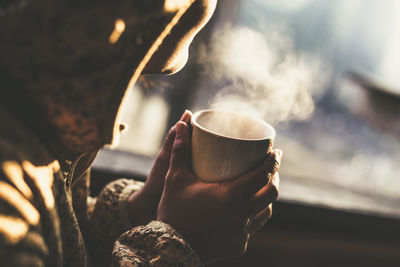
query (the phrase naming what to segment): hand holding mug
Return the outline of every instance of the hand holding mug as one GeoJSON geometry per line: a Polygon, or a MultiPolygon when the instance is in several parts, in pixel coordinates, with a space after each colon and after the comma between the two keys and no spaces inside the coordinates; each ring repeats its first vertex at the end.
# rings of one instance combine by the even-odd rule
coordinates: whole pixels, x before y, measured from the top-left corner
{"type": "MultiPolygon", "coordinates": [[[[131,194],[128,200],[128,213],[132,226],[136,226],[146,224],[157,218],[157,210],[158,206],[164,186],[164,181],[170,165],[170,157],[176,134],[176,128],[174,125],[169,131],[165,139],[162,147],[150,172],[142,189],[131,194]]],[[[191,120],[191,113],[186,110],[180,119],[180,121],[187,123],[191,120]]]]}
{"type": "Polygon", "coordinates": [[[190,154],[191,150],[191,139],[189,126],[183,122],[177,122],[176,127],[176,136],[172,148],[170,163],[157,213],[157,219],[169,224],[185,237],[204,262],[210,262],[225,258],[229,258],[241,255],[245,252],[250,230],[255,231],[262,227],[270,215],[269,205],[277,198],[279,179],[277,172],[279,167],[281,154],[280,150],[275,150],[269,153],[266,158],[259,166],[234,179],[221,182],[208,183],[201,180],[191,172],[190,154]],[[251,224],[249,218],[253,218],[251,224]]]}

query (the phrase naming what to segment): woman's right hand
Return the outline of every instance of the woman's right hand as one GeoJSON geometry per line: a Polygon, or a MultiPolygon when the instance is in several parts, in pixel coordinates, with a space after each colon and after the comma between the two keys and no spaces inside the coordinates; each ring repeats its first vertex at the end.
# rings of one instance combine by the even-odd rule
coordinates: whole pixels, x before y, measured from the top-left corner
{"type": "Polygon", "coordinates": [[[181,233],[199,255],[203,262],[207,263],[226,258],[230,258],[242,255],[246,250],[249,236],[262,227],[271,215],[271,204],[278,196],[279,177],[276,173],[280,163],[281,150],[274,150],[260,166],[236,179],[224,182],[214,183],[207,183],[200,180],[190,171],[190,130],[187,124],[179,121],[176,126],[176,136],[172,150],[170,165],[166,178],[164,188],[157,212],[157,220],[167,223],[181,233]]]}

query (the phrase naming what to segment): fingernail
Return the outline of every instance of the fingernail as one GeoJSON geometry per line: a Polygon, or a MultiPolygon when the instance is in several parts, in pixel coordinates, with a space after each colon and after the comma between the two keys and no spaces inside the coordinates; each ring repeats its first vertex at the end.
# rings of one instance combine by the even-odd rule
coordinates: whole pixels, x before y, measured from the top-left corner
{"type": "Polygon", "coordinates": [[[184,127],[183,122],[178,122],[176,125],[176,135],[178,136],[182,136],[184,133],[184,127]]]}
{"type": "Polygon", "coordinates": [[[187,109],[186,109],[180,119],[180,121],[187,122],[188,122],[189,117],[191,116],[191,112],[187,109]]]}
{"type": "Polygon", "coordinates": [[[283,151],[279,149],[276,149],[275,151],[276,157],[276,159],[280,164],[281,160],[283,154],[283,151]]]}

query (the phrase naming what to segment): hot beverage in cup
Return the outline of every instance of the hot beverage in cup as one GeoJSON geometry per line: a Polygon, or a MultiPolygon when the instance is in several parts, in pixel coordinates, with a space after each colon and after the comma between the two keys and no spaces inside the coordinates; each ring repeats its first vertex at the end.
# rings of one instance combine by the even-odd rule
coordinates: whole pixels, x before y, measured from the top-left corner
{"type": "Polygon", "coordinates": [[[238,113],[218,110],[205,110],[194,113],[192,116],[191,123],[193,127],[192,136],[192,168],[194,173],[201,179],[208,182],[215,182],[222,181],[234,178],[248,171],[262,162],[271,150],[275,136],[275,130],[271,125],[262,120],[246,115],[238,113]]]}

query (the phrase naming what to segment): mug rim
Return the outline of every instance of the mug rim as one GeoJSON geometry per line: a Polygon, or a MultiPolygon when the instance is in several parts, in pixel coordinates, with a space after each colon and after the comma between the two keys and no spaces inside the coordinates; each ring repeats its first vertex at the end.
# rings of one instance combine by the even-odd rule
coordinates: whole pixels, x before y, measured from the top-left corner
{"type": "Polygon", "coordinates": [[[263,141],[271,139],[274,139],[276,135],[276,132],[273,126],[261,119],[247,115],[242,113],[231,111],[222,110],[214,109],[208,109],[204,110],[201,110],[194,113],[191,118],[191,123],[193,127],[197,127],[200,130],[209,134],[227,139],[230,139],[240,141],[263,141]],[[268,128],[271,134],[269,136],[262,138],[240,138],[227,135],[225,135],[212,131],[204,127],[197,122],[197,119],[203,114],[207,113],[211,113],[212,112],[220,112],[234,114],[239,116],[246,117],[259,122],[268,128]]]}

